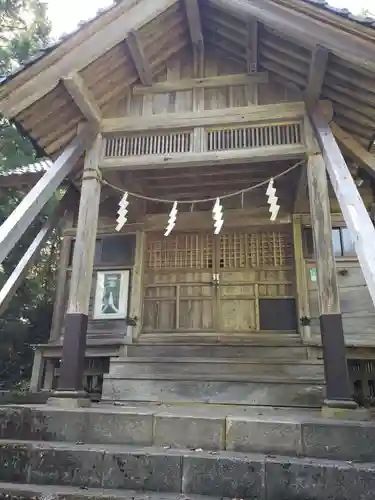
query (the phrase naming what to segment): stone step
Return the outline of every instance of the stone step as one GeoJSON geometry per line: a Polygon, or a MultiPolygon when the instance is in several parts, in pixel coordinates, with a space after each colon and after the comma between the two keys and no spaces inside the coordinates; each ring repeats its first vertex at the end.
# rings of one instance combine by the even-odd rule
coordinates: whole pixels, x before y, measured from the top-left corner
{"type": "MultiPolygon", "coordinates": [[[[106,490],[94,488],[85,489],[77,487],[26,484],[22,485],[11,483],[0,483],[0,500],[80,500],[84,499],[91,500],[152,500],[181,500],[181,493],[175,493],[139,492],[132,490],[122,490],[106,489],[106,490]]],[[[189,500],[206,500],[207,496],[195,495],[189,495],[189,500]]],[[[210,500],[216,497],[209,497],[210,500]]]]}
{"type": "Polygon", "coordinates": [[[89,445],[11,441],[1,440],[0,445],[0,482],[88,488],[107,489],[146,491],[190,495],[206,495],[220,497],[273,500],[303,499],[308,500],[346,500],[375,498],[375,464],[360,464],[329,460],[228,452],[211,452],[155,448],[141,448],[112,445],[89,445]]]}
{"type": "Polygon", "coordinates": [[[233,377],[222,375],[216,375],[208,380],[208,375],[182,376],[177,379],[175,375],[169,376],[136,376],[132,379],[111,377],[111,374],[104,374],[102,400],[113,402],[142,402],[165,403],[181,403],[185,404],[199,403],[241,405],[275,406],[294,407],[320,407],[323,400],[323,382],[316,380],[283,379],[279,377],[241,377],[237,375],[233,377]]]}
{"type": "Polygon", "coordinates": [[[294,345],[290,346],[280,345],[261,345],[257,344],[251,345],[243,345],[227,344],[223,345],[211,344],[180,344],[153,344],[135,344],[127,346],[127,357],[164,357],[175,358],[186,357],[195,358],[199,357],[208,358],[235,358],[260,360],[263,359],[307,359],[307,347],[300,345],[294,345]]]}
{"type": "Polygon", "coordinates": [[[320,413],[303,410],[276,410],[264,408],[230,408],[201,406],[181,407],[127,407],[105,406],[101,404],[91,408],[71,410],[46,406],[33,407],[0,407],[0,439],[10,440],[67,442],[104,445],[138,446],[185,449],[201,449],[214,452],[223,450],[247,453],[256,453],[294,456],[363,462],[375,462],[375,421],[337,421],[320,417],[320,413]]]}
{"type": "Polygon", "coordinates": [[[149,358],[128,357],[124,358],[112,358],[111,361],[109,374],[111,378],[131,378],[145,376],[174,375],[176,378],[189,375],[205,375],[216,379],[220,375],[242,376],[277,377],[287,378],[316,379],[324,382],[324,369],[323,362],[318,360],[294,360],[284,361],[274,360],[264,361],[230,358],[160,358],[149,358]]]}

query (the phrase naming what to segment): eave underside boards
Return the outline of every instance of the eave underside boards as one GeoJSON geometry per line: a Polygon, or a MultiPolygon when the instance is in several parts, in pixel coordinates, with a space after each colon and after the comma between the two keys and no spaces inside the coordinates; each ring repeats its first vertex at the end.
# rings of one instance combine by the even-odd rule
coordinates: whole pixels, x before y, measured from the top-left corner
{"type": "MultiPolygon", "coordinates": [[[[280,21],[277,30],[248,15],[239,16],[231,2],[217,2],[213,0],[200,1],[202,25],[205,53],[210,54],[212,50],[237,62],[237,72],[245,72],[250,62],[256,60],[260,71],[268,71],[272,85],[284,84],[293,98],[275,94],[275,103],[287,100],[300,100],[308,85],[309,69],[315,47],[310,36],[294,38],[280,27],[285,20],[280,21]],[[212,5],[215,3],[225,4],[225,9],[212,5]],[[252,35],[256,25],[257,44],[252,35]]],[[[367,146],[375,130],[375,73],[358,66],[330,53],[320,97],[332,100],[334,107],[334,118],[340,126],[367,146]]],[[[77,71],[100,108],[103,117],[115,116],[116,110],[125,108],[129,101],[128,96],[132,84],[140,82],[137,68],[126,41],[127,31],[124,30],[124,39],[84,67],[76,66],[73,59],[69,72],[77,71]]],[[[25,109],[12,115],[46,152],[51,155],[61,150],[76,134],[77,126],[86,119],[62,84],[58,83],[48,93],[25,109]]],[[[191,53],[191,43],[188,23],[183,1],[177,1],[159,15],[136,30],[136,38],[155,82],[163,79],[167,61],[175,55],[182,58],[191,53]]],[[[327,29],[340,28],[342,36],[352,36],[351,41],[356,44],[356,35],[361,42],[375,40],[374,32],[331,14],[327,17],[318,9],[293,0],[293,9],[310,13],[322,29],[323,23],[327,24],[327,29]]],[[[12,81],[5,87],[14,88],[23,96],[24,102],[30,100],[26,92],[28,84],[27,77],[29,71],[33,80],[37,77],[36,69],[32,66],[17,77],[25,88],[17,89],[16,83],[12,81]]],[[[263,90],[269,91],[267,85],[258,84],[257,104],[270,103],[263,90]]],[[[51,81],[47,73],[55,69],[46,66],[39,78],[51,81]]],[[[12,110],[19,108],[17,99],[13,98],[12,110]]],[[[206,56],[206,75],[210,74],[206,56]]],[[[38,87],[30,82],[34,90],[38,94],[38,87]]],[[[285,21],[288,21],[286,8],[285,21]]]]}
{"type": "MultiPolygon", "coordinates": [[[[16,119],[37,143],[50,155],[62,149],[76,133],[78,125],[84,122],[84,117],[61,82],[54,89],[41,99],[17,115],[16,119]]],[[[78,73],[83,80],[101,111],[103,116],[110,114],[117,106],[125,101],[131,84],[140,83],[138,73],[125,39],[78,73]]],[[[190,43],[188,27],[185,18],[185,13],[180,3],[176,3],[162,14],[141,28],[137,32],[137,40],[141,45],[155,80],[164,67],[166,61],[176,53],[181,51],[190,43]]]]}

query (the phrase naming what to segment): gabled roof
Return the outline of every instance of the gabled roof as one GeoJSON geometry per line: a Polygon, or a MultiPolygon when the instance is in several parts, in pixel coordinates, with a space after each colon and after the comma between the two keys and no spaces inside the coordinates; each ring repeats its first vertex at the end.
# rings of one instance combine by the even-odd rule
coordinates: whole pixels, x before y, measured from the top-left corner
{"type": "MultiPolygon", "coordinates": [[[[190,46],[191,40],[184,0],[125,0],[99,13],[95,18],[82,24],[78,30],[63,38],[37,55],[14,74],[4,79],[0,88],[0,111],[20,125],[36,144],[49,155],[55,154],[72,139],[79,124],[84,122],[85,118],[60,80],[76,72],[84,82],[103,117],[109,117],[131,84],[139,82],[139,72],[130,47],[130,36],[136,36],[138,48],[148,64],[149,72],[153,78],[163,70],[165,62],[173,55],[190,46]]],[[[304,91],[307,86],[310,64],[317,44],[326,45],[330,53],[322,89],[322,96],[333,101],[336,121],[365,144],[375,131],[375,90],[373,84],[375,76],[375,20],[354,16],[345,9],[335,9],[323,0],[265,0],[261,3],[250,0],[199,0],[204,44],[221,51],[246,65],[249,20],[259,20],[259,64],[261,69],[266,70],[275,81],[304,91]]]]}

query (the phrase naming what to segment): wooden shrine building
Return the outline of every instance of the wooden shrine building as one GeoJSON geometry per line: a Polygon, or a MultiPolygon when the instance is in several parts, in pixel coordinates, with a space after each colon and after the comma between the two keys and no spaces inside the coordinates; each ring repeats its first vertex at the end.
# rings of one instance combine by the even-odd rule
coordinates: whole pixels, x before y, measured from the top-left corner
{"type": "Polygon", "coordinates": [[[125,401],[195,401],[241,404],[316,406],[325,401],[327,406],[354,408],[353,394],[375,397],[375,377],[371,359],[375,359],[375,232],[372,218],[375,199],[375,159],[372,148],[375,130],[375,21],[332,9],[320,0],[122,0],[58,42],[2,82],[0,90],[0,111],[34,142],[47,165],[0,176],[0,186],[24,185],[28,194],[0,229],[0,262],[4,260],[47,201],[60,186],[66,190],[54,217],[48,221],[0,293],[2,311],[51,230],[58,223],[63,224],[60,264],[50,342],[36,347],[31,389],[55,389],[54,397],[81,398],[84,389],[100,392],[103,378],[103,399],[125,401]],[[266,190],[273,183],[277,202],[266,190]]]}

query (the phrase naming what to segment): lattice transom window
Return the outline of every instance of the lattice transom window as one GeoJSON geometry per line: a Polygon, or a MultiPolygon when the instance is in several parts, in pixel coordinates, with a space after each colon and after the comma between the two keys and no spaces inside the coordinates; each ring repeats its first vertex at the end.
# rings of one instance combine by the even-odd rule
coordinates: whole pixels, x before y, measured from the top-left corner
{"type": "Polygon", "coordinates": [[[112,137],[106,139],[104,153],[105,157],[127,157],[132,156],[155,155],[159,154],[162,155],[168,154],[189,152],[191,149],[192,131],[181,131],[181,132],[161,134],[147,134],[112,137]]]}
{"type": "Polygon", "coordinates": [[[254,148],[272,146],[290,145],[301,144],[302,140],[301,123],[284,124],[266,125],[234,127],[223,129],[211,129],[206,131],[207,135],[207,139],[208,151],[212,151],[254,148]]]}
{"type": "Polygon", "coordinates": [[[208,234],[188,234],[182,234],[172,235],[167,238],[163,236],[153,238],[149,236],[147,247],[147,260],[146,264],[149,269],[211,269],[213,258],[212,236],[208,234]]]}

